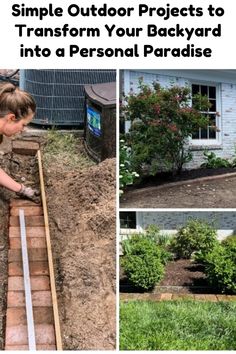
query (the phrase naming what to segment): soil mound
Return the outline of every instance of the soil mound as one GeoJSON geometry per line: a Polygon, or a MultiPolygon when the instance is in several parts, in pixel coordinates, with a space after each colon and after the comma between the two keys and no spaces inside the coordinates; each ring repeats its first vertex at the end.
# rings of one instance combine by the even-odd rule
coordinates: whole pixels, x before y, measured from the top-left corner
{"type": "Polygon", "coordinates": [[[67,171],[66,166],[50,166],[50,171],[46,171],[48,207],[51,235],[55,260],[58,292],[59,310],[60,312],[64,349],[88,349],[92,350],[99,349],[114,349],[115,345],[115,235],[116,228],[115,219],[115,159],[107,159],[98,165],[89,167],[81,171],[67,171]]]}

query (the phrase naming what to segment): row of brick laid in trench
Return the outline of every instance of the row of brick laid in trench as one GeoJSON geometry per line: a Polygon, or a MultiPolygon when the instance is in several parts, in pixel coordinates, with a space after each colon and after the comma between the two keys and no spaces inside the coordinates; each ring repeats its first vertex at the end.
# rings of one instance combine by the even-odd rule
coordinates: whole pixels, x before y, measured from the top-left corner
{"type": "Polygon", "coordinates": [[[146,293],[142,294],[134,293],[121,293],[120,296],[120,300],[126,301],[133,300],[154,301],[162,301],[183,300],[194,300],[198,301],[198,300],[215,302],[222,301],[236,301],[236,295],[206,294],[180,294],[168,293],[156,294],[146,293]]]}
{"type": "Polygon", "coordinates": [[[50,286],[49,272],[47,256],[46,239],[44,223],[43,211],[42,207],[32,202],[18,199],[11,200],[10,209],[9,242],[8,269],[8,281],[7,304],[6,323],[5,350],[28,350],[27,324],[25,304],[23,275],[19,217],[19,209],[23,209],[25,215],[26,231],[30,271],[32,298],[37,350],[56,350],[56,345],[51,291],[50,286]]]}

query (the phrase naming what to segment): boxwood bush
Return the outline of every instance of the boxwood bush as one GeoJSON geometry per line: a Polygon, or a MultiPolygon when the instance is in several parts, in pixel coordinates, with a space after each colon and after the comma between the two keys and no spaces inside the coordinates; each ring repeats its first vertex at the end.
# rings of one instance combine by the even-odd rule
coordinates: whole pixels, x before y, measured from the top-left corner
{"type": "Polygon", "coordinates": [[[211,251],[204,256],[205,272],[207,276],[209,283],[220,290],[222,293],[227,292],[236,293],[236,235],[227,239],[220,244],[216,245],[211,251]]]}
{"type": "Polygon", "coordinates": [[[186,258],[186,259],[190,258],[194,253],[198,253],[198,257],[199,257],[208,252],[218,243],[217,238],[217,233],[215,229],[211,225],[204,221],[192,219],[187,222],[187,224],[180,229],[177,234],[172,241],[171,248],[178,258],[186,258]]]}
{"type": "Polygon", "coordinates": [[[164,264],[167,260],[169,254],[159,246],[157,244],[153,239],[149,238],[144,234],[136,234],[138,235],[133,235],[130,239],[123,241],[123,245],[124,255],[121,261],[123,267],[126,275],[131,282],[135,287],[143,289],[148,290],[152,288],[163,278],[164,274],[164,264]]]}

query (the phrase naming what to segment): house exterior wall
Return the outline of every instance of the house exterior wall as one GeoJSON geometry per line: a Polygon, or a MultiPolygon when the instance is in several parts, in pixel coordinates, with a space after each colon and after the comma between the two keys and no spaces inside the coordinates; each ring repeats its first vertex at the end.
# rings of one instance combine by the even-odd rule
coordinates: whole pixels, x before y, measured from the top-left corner
{"type": "Polygon", "coordinates": [[[225,237],[236,233],[236,212],[220,212],[216,211],[198,212],[191,211],[187,212],[163,211],[158,212],[136,212],[136,219],[137,221],[136,230],[124,229],[120,229],[121,240],[127,237],[128,234],[135,232],[142,232],[151,224],[157,225],[161,230],[163,232],[169,234],[175,234],[177,230],[186,224],[189,219],[194,219],[203,220],[207,222],[212,222],[213,226],[217,229],[217,235],[220,240],[225,238],[225,237]]]}
{"type": "Polygon", "coordinates": [[[202,143],[191,140],[190,145],[192,151],[193,157],[192,161],[183,167],[187,169],[200,167],[204,160],[203,150],[213,151],[219,157],[231,159],[235,156],[236,136],[236,71],[231,71],[231,72],[222,70],[218,71],[190,70],[184,70],[180,71],[172,70],[142,70],[138,71],[132,70],[125,70],[122,77],[125,96],[131,92],[137,92],[139,79],[142,78],[145,84],[152,85],[153,82],[158,81],[164,88],[174,84],[182,86],[189,85],[193,83],[198,83],[208,85],[216,85],[217,89],[217,110],[220,114],[218,127],[220,131],[219,132],[216,140],[202,143]]]}

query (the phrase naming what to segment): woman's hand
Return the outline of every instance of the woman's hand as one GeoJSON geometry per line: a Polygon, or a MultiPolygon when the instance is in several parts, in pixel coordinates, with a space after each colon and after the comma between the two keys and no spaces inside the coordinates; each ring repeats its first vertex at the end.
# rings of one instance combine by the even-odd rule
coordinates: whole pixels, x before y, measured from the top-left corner
{"type": "Polygon", "coordinates": [[[39,197],[40,193],[38,190],[34,189],[30,188],[32,187],[27,187],[22,184],[21,187],[20,191],[17,194],[20,196],[28,198],[34,200],[39,197]]]}

